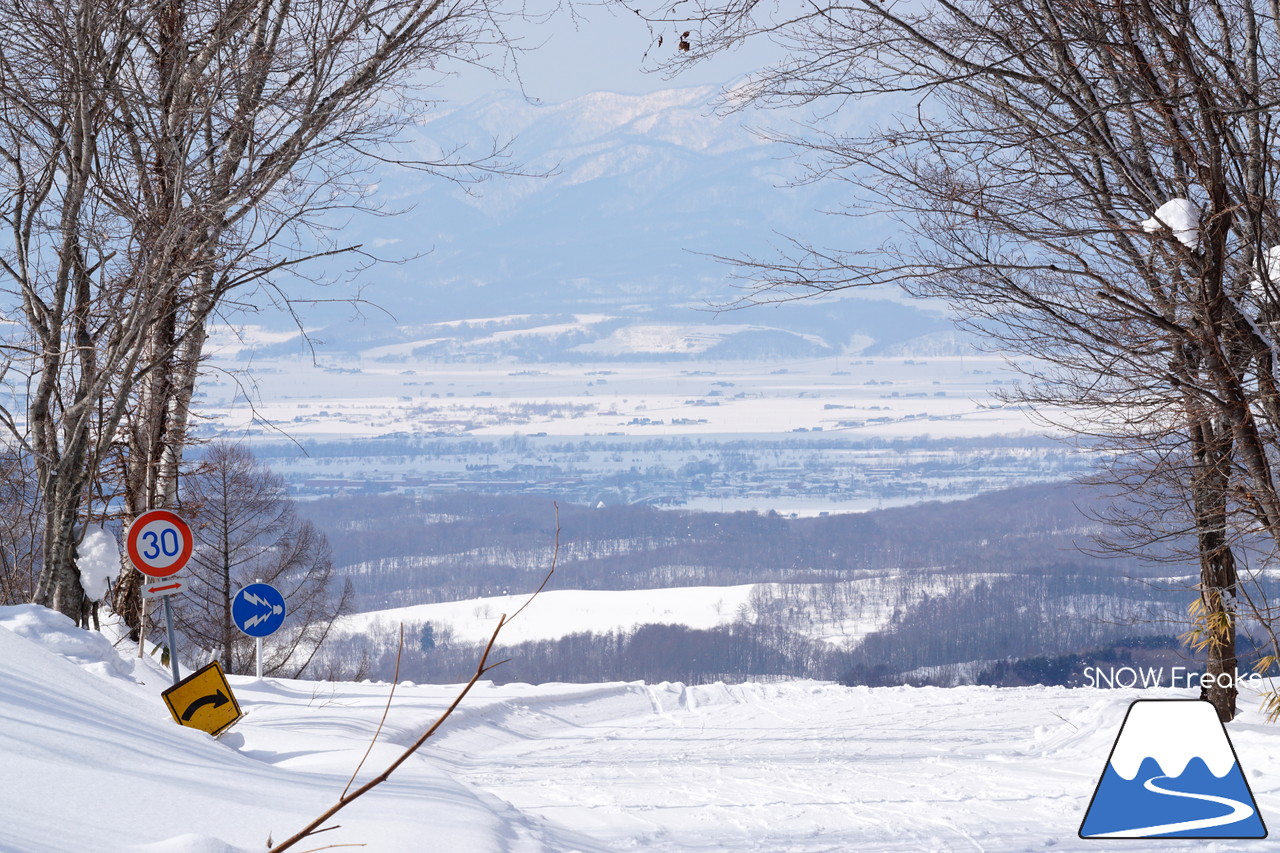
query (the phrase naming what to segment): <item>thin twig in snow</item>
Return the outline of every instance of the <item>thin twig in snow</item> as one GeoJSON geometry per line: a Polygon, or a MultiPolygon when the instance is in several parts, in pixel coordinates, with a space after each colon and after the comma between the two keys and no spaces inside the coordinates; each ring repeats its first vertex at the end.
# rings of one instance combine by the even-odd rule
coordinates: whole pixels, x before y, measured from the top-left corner
{"type": "MultiPolygon", "coordinates": [[[[445,711],[408,747],[383,771],[368,782],[352,791],[349,784],[336,802],[294,835],[271,848],[267,853],[281,853],[308,837],[332,828],[319,828],[329,819],[352,802],[382,783],[424,745],[453,713],[476,684],[489,672],[507,661],[488,662],[502,629],[511,620],[503,613],[477,663],[475,672],[445,711]]],[[[554,504],[556,513],[555,539],[551,565],[540,586],[511,618],[520,614],[544,589],[555,571],[558,558],[560,533],[558,504],[554,504]]]]}

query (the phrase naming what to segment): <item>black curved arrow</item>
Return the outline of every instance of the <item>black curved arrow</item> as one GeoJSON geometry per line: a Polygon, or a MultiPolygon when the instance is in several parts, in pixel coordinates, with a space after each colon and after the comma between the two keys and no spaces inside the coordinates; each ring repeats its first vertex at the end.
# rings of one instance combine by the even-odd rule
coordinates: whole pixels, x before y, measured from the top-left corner
{"type": "Polygon", "coordinates": [[[206,705],[210,705],[215,708],[220,707],[230,701],[226,695],[219,689],[215,694],[203,696],[195,700],[190,704],[182,715],[182,721],[190,721],[195,712],[206,705]]]}

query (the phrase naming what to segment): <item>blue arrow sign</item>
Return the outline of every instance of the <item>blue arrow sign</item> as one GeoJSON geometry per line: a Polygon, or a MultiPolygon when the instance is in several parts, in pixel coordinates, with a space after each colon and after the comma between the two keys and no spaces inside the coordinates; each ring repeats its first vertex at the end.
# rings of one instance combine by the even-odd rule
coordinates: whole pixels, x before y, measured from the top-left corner
{"type": "Polygon", "coordinates": [[[266,637],[278,630],[282,625],[286,612],[285,597],[275,588],[267,583],[251,583],[238,591],[232,600],[232,618],[237,628],[243,633],[252,637],[266,637]]]}

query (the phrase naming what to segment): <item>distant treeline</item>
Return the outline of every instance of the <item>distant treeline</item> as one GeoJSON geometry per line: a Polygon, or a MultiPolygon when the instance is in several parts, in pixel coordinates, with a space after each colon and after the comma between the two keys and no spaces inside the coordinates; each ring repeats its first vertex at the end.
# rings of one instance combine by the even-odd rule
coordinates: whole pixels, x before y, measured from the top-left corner
{"type": "MultiPolygon", "coordinates": [[[[676,680],[685,682],[802,677],[839,680],[848,684],[1072,682],[1089,660],[1120,660],[1142,643],[1155,643],[1162,654],[1194,659],[1176,638],[1187,629],[1188,584],[1169,577],[1194,575],[1195,567],[1099,556],[1087,551],[1097,526],[1085,513],[1101,508],[1086,488],[1059,484],[1015,488],[957,502],[937,502],[852,515],[788,520],[773,514],[666,511],[644,506],[559,505],[559,552],[551,589],[621,589],[762,583],[730,625],[708,631],[661,624],[503,647],[498,654],[511,661],[491,674],[498,681],[676,680]]],[[[302,510],[332,537],[335,564],[352,580],[362,610],[532,591],[545,575],[555,550],[557,509],[551,500],[460,495],[435,498],[392,496],[331,498],[304,503],[302,510]]],[[[469,677],[480,648],[454,642],[445,626],[412,626],[401,659],[401,679],[450,682],[469,677]]],[[[330,672],[391,678],[397,640],[387,631],[334,643],[327,653],[330,672]]]]}
{"type": "MultiPolygon", "coordinates": [[[[800,584],[761,588],[730,625],[710,630],[655,624],[601,634],[580,633],[553,640],[499,646],[496,655],[509,661],[490,675],[496,682],[590,682],[622,680],[709,682],[804,677],[870,685],[1080,683],[1085,666],[1134,660],[1132,648],[1156,649],[1168,660],[1185,662],[1193,657],[1176,638],[1186,627],[1180,615],[1186,592],[1113,576],[1046,573],[970,577],[922,572],[868,585],[864,582],[800,584]],[[883,628],[845,643],[814,640],[812,628],[833,624],[839,616],[859,621],[881,606],[889,609],[883,628]],[[873,599],[857,600],[857,590],[873,599]]],[[[401,657],[399,678],[425,682],[454,682],[470,676],[481,647],[458,643],[431,626],[411,625],[401,657]]],[[[389,679],[395,669],[397,637],[390,627],[340,641],[329,651],[334,669],[389,679]]]]}
{"type": "MultiPolygon", "coordinates": [[[[798,519],[752,513],[689,512],[631,505],[593,507],[570,504],[559,505],[560,549],[553,589],[626,589],[761,582],[832,582],[890,570],[1138,576],[1153,570],[1132,557],[1106,559],[1083,552],[1096,528],[1080,512],[1091,500],[1084,488],[1049,485],[1011,489],[957,502],[932,502],[899,509],[798,519]]],[[[425,497],[381,495],[327,498],[303,503],[299,510],[330,536],[335,566],[353,581],[360,611],[534,590],[550,565],[555,543],[556,508],[551,499],[468,495],[425,497]]]]}

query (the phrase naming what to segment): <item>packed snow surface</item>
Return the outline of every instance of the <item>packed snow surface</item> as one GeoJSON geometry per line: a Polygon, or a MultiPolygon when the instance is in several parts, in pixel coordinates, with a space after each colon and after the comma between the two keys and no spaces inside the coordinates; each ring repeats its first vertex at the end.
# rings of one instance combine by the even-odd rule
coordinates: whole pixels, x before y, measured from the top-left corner
{"type": "MultiPolygon", "coordinates": [[[[850,688],[815,682],[694,686],[644,683],[508,685],[481,683],[434,738],[385,783],[331,819],[335,828],[293,850],[362,844],[367,851],[489,853],[767,851],[771,853],[1098,850],[1076,834],[1129,704],[1134,698],[1189,698],[1189,690],[850,688]]],[[[168,674],[128,644],[76,629],[66,619],[39,607],[0,608],[0,754],[5,755],[0,852],[249,853],[288,837],[337,798],[366,750],[385,709],[390,685],[230,679],[247,716],[220,739],[174,725],[159,697],[168,674]]],[[[1227,727],[1264,819],[1280,815],[1280,743],[1250,695],[1243,715],[1227,727]]],[[[383,732],[356,784],[380,771],[450,703],[457,687],[398,685],[383,732]]],[[[1261,850],[1258,842],[1161,839],[1160,850],[1261,850]]]]}

